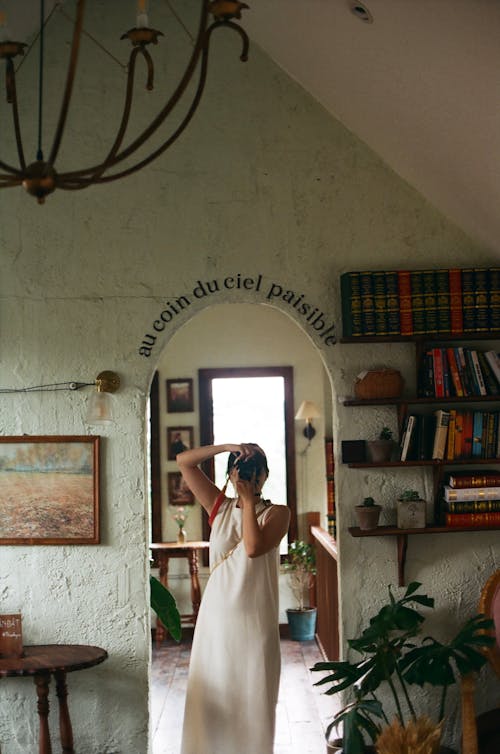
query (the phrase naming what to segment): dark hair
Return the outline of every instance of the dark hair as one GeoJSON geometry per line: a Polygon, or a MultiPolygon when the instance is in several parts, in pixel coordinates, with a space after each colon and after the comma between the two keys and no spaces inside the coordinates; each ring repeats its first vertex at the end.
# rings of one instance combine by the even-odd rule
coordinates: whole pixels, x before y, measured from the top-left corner
{"type": "MultiPolygon", "coordinates": [[[[259,450],[257,450],[254,455],[242,462],[246,464],[250,463],[255,469],[255,473],[257,477],[264,471],[268,476],[269,472],[266,455],[259,450]]],[[[227,473],[228,475],[236,464],[237,467],[239,457],[237,454],[231,452],[228,459],[227,468],[227,473]]],[[[247,445],[255,446],[254,442],[247,445]]]]}

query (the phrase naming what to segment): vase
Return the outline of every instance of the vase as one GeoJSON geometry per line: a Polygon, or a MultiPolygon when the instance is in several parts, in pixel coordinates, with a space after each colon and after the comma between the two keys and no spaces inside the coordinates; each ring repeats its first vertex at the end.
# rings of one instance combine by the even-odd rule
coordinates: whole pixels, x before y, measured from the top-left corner
{"type": "Polygon", "coordinates": [[[179,527],[177,537],[177,543],[180,544],[184,544],[187,540],[187,535],[185,530],[183,527],[179,527]]]}
{"type": "Polygon", "coordinates": [[[369,530],[377,528],[382,507],[378,505],[367,506],[359,505],[354,507],[357,514],[360,530],[369,530]]]}

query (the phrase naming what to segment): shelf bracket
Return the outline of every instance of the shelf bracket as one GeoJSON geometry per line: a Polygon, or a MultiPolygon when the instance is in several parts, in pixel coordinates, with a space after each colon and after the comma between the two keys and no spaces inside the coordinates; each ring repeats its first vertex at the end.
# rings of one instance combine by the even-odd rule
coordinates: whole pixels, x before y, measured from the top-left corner
{"type": "Polygon", "coordinates": [[[397,534],[397,548],[398,570],[398,583],[399,587],[405,586],[405,569],[407,550],[408,538],[408,534],[397,534]]]}

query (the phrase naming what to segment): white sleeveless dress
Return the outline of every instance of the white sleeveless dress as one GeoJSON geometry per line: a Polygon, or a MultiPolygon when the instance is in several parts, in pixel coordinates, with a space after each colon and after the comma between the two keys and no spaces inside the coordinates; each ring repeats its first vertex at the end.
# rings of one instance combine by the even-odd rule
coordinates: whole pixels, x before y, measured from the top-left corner
{"type": "MultiPolygon", "coordinates": [[[[279,548],[252,559],[248,557],[242,541],[242,512],[234,499],[225,498],[214,520],[210,540],[210,576],[203,594],[192,645],[183,729],[181,754],[272,754],[280,673],[280,659],[278,597],[279,548]]],[[[256,509],[259,525],[263,522],[271,506],[259,501],[256,509]]]]}

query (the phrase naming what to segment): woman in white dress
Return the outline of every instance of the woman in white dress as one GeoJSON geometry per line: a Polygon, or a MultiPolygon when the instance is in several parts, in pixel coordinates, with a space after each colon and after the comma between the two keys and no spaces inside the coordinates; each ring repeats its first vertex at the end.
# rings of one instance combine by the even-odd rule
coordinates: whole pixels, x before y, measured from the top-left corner
{"type": "Polygon", "coordinates": [[[267,460],[263,451],[256,444],[223,444],[191,449],[179,454],[177,461],[185,481],[207,512],[212,529],[210,539],[210,576],[203,594],[192,646],[184,720],[181,754],[272,754],[280,671],[278,605],[279,544],[289,526],[289,509],[283,505],[273,505],[262,498],[261,490],[268,476],[267,460]],[[223,452],[229,452],[228,477],[236,492],[236,498],[229,498],[199,469],[199,464],[223,452]]]}

